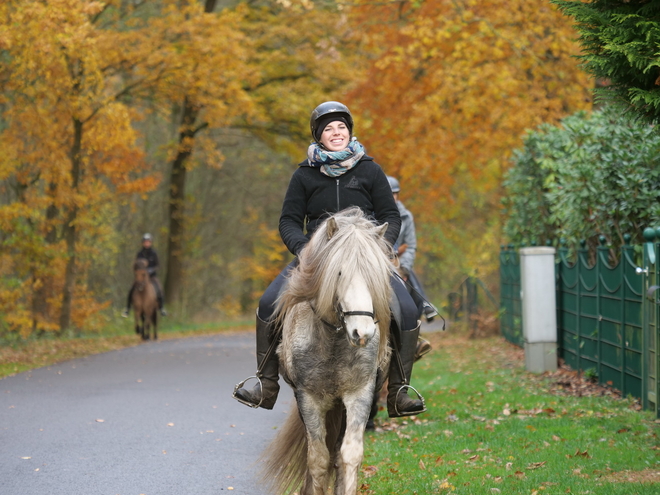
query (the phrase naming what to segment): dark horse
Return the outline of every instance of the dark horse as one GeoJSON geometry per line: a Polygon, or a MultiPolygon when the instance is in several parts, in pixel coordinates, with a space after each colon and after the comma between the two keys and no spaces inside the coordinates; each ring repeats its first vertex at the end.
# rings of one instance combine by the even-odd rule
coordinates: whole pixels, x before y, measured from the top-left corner
{"type": "Polygon", "coordinates": [[[150,339],[150,330],[153,326],[153,339],[157,340],[157,321],[158,305],[156,291],[152,283],[147,269],[148,263],[146,259],[138,258],[133,265],[135,278],[132,296],[132,305],[134,309],[135,323],[135,331],[142,336],[143,341],[150,339]]]}
{"type": "Polygon", "coordinates": [[[359,469],[363,455],[363,435],[371,407],[378,367],[386,369],[389,358],[388,344],[391,294],[390,275],[393,268],[387,253],[389,248],[383,236],[388,224],[377,226],[364,216],[360,209],[354,208],[333,215],[318,228],[299,256],[299,265],[291,272],[287,285],[279,299],[278,307],[282,329],[282,340],[278,352],[283,377],[294,388],[297,408],[290,412],[286,423],[266,452],[263,478],[277,494],[299,490],[300,495],[323,495],[334,479],[334,495],[356,495],[359,469]]]}

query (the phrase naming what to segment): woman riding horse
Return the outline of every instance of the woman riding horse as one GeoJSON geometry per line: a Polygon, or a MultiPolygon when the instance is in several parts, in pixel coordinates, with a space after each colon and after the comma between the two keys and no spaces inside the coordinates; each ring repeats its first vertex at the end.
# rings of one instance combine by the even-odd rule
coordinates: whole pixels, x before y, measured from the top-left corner
{"type": "MultiPolygon", "coordinates": [[[[311,114],[310,125],[313,141],[307,151],[308,158],[302,162],[292,176],[283,204],[279,225],[280,234],[287,248],[297,256],[309,240],[310,236],[327,216],[353,206],[359,207],[365,214],[380,224],[389,224],[385,236],[391,246],[396,242],[401,223],[400,215],[385,174],[381,168],[365,151],[364,147],[352,136],[353,119],[348,107],[338,102],[331,101],[320,104],[311,114]]],[[[391,280],[396,309],[391,328],[393,357],[389,368],[387,405],[389,417],[400,417],[418,414],[426,410],[423,398],[413,399],[407,393],[410,382],[420,325],[415,304],[402,281],[393,276],[391,280]]],[[[257,361],[259,382],[250,390],[239,384],[234,392],[234,398],[251,407],[273,408],[279,392],[279,362],[271,343],[281,336],[275,325],[275,304],[290,271],[298,262],[296,257],[278,276],[270,285],[261,298],[257,314],[256,335],[257,361]]]]}

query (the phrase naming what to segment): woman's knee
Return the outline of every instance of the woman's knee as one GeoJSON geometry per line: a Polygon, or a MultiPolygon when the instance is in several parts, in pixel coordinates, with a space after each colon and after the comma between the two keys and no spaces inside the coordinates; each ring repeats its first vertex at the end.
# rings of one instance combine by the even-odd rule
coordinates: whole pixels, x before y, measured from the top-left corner
{"type": "Polygon", "coordinates": [[[406,331],[413,330],[417,327],[418,311],[416,306],[412,298],[405,288],[406,287],[394,285],[394,289],[395,295],[398,301],[401,313],[401,324],[403,328],[401,330],[406,331]]]}

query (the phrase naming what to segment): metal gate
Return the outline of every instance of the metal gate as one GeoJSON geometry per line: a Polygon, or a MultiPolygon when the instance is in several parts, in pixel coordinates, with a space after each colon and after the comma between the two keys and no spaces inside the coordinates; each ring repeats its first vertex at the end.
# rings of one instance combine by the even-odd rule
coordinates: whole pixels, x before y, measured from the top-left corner
{"type": "MultiPolygon", "coordinates": [[[[644,230],[645,243],[642,247],[643,253],[630,244],[630,237],[626,236],[617,265],[609,262],[610,251],[603,237],[591,263],[589,253],[583,242],[575,254],[575,261],[570,261],[567,247],[559,247],[556,269],[558,353],[571,368],[593,374],[601,384],[615,387],[625,396],[630,395],[642,399],[643,408],[653,410],[660,419],[660,350],[660,242],[660,228],[644,230]]],[[[500,254],[501,320],[501,334],[512,343],[524,346],[521,311],[519,255],[513,245],[502,246],[500,254]]]]}
{"type": "Polygon", "coordinates": [[[634,260],[634,248],[627,243],[622,249],[619,263],[611,267],[608,261],[609,250],[605,245],[605,239],[601,237],[601,244],[597,249],[595,263],[589,264],[589,253],[582,243],[574,263],[568,260],[568,249],[563,247],[558,250],[559,258],[556,268],[557,280],[557,314],[559,354],[572,369],[584,371],[597,377],[599,383],[611,386],[621,391],[624,396],[630,394],[636,397],[642,397],[643,383],[643,354],[644,344],[642,323],[643,281],[636,271],[637,265],[634,260]]]}

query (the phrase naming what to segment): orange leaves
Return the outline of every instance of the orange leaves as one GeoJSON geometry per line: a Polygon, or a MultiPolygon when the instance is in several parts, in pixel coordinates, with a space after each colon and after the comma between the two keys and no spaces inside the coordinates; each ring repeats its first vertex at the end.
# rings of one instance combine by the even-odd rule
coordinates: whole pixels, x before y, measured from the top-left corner
{"type": "Polygon", "coordinates": [[[519,144],[524,130],[544,122],[554,122],[573,111],[590,106],[590,80],[579,68],[575,57],[579,52],[571,22],[551,5],[519,0],[454,1],[431,0],[417,6],[405,5],[401,10],[371,7],[366,3],[354,11],[356,25],[363,29],[366,46],[375,54],[364,82],[350,93],[350,103],[357,114],[357,132],[368,149],[388,172],[403,180],[402,200],[415,214],[422,246],[440,241],[428,235],[434,227],[442,231],[443,244],[459,244],[460,263],[483,274],[493,269],[496,259],[482,259],[484,253],[499,244],[499,227],[497,223],[502,175],[508,167],[508,154],[519,144]]]}

